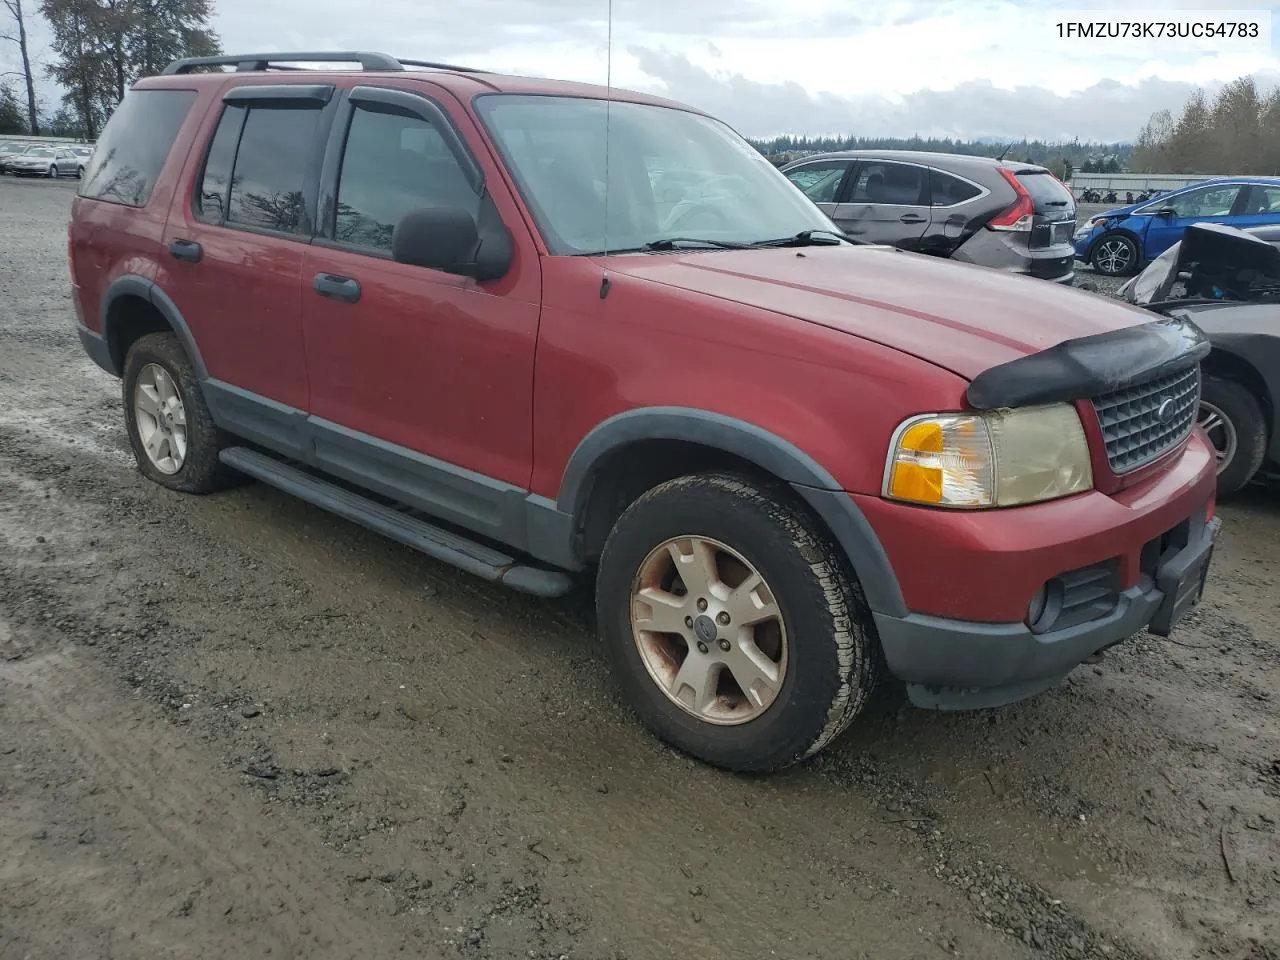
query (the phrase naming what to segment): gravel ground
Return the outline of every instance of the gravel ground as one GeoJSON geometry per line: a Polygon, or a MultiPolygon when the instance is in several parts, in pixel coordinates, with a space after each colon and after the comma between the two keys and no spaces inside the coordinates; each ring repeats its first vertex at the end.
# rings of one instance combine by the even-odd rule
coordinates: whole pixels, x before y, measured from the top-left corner
{"type": "Polygon", "coordinates": [[[84,359],[74,334],[65,271],[65,225],[72,184],[0,182],[0,437],[0,958],[415,957],[508,958],[981,958],[1280,958],[1280,665],[1273,570],[1280,557],[1280,500],[1264,489],[1223,507],[1225,530],[1206,604],[1172,641],[1140,636],[1045,696],[1002,710],[939,716],[889,705],[859,723],[821,760],[776,778],[742,778],[706,769],[654,743],[614,700],[583,599],[541,603],[474,580],[257,484],[209,498],[178,497],[140,479],[126,450],[117,384],[84,359]]]}

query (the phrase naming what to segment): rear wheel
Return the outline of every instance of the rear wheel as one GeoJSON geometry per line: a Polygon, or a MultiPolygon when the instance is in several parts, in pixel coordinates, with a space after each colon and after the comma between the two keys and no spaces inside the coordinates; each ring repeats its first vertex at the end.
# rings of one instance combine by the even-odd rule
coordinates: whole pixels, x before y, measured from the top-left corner
{"type": "Polygon", "coordinates": [[[228,441],[214,425],[192,365],[175,334],[155,333],[141,337],[130,348],[125,359],[122,386],[127,431],[140,471],[151,480],[170,489],[192,493],[210,493],[236,483],[240,477],[220,462],[218,454],[228,441]]]}
{"type": "Polygon", "coordinates": [[[1253,480],[1265,459],[1268,433],[1261,405],[1248,389],[1236,381],[1213,376],[1204,376],[1198,421],[1214,448],[1217,461],[1218,492],[1222,497],[1236,493],[1253,480]]]}
{"type": "Polygon", "coordinates": [[[597,583],[597,609],[603,641],[623,692],[644,723],[661,738],[691,755],[716,766],[744,772],[763,772],[782,768],[816,754],[844,729],[871,695],[881,668],[878,640],[859,588],[847,574],[835,549],[802,511],[781,495],[739,476],[712,474],[679,478],[651,490],[625,511],[610,535],[601,558],[597,583]]]}
{"type": "Polygon", "coordinates": [[[1108,276],[1125,276],[1133,272],[1138,263],[1138,249],[1136,243],[1130,238],[1120,233],[1106,234],[1095,243],[1090,258],[1091,264],[1098,273],[1108,276]]]}

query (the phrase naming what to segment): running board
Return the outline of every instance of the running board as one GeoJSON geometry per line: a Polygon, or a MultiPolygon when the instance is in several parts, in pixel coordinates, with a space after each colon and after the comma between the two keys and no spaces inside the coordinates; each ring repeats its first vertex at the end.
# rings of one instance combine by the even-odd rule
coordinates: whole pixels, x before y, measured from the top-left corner
{"type": "Polygon", "coordinates": [[[271,457],[245,447],[231,447],[220,451],[220,460],[226,465],[327,511],[372,530],[431,557],[493,582],[499,582],[515,590],[545,598],[564,596],[572,587],[572,578],[566,573],[524,565],[506,554],[443,529],[325,481],[271,457]]]}

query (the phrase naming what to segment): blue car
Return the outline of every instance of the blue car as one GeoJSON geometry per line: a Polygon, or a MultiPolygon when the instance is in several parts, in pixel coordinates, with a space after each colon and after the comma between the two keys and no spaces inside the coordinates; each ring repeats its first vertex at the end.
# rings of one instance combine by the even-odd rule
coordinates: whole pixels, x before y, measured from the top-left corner
{"type": "Polygon", "coordinates": [[[1280,224],[1280,178],[1241,177],[1210,180],[1163,194],[1145,202],[1115,209],[1091,218],[1076,231],[1073,240],[1076,259],[1090,264],[1097,273],[1108,276],[1127,276],[1142,268],[1180,240],[1187,227],[1195,223],[1220,223],[1243,229],[1280,224]]]}

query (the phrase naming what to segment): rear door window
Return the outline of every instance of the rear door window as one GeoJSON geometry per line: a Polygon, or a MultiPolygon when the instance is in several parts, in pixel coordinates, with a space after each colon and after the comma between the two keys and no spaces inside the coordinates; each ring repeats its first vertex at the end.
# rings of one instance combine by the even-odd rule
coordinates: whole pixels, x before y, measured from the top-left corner
{"type": "Polygon", "coordinates": [[[312,155],[321,107],[319,103],[304,102],[249,106],[231,103],[225,106],[210,145],[195,202],[197,215],[205,221],[288,234],[307,234],[310,230],[304,198],[304,186],[307,164],[312,155]]]}
{"type": "Polygon", "coordinates": [[[928,172],[926,168],[911,163],[877,162],[872,161],[861,165],[848,202],[855,203],[894,205],[929,205],[928,172]]]}
{"type": "Polygon", "coordinates": [[[145,206],[181,127],[196,99],[196,92],[188,90],[149,89],[129,91],[114,111],[103,132],[84,174],[79,193],[84,197],[136,207],[145,206]]]}
{"type": "Polygon", "coordinates": [[[1074,209],[1074,200],[1068,189],[1049,172],[1022,172],[1015,175],[1031,197],[1037,214],[1048,215],[1057,215],[1074,209]]]}
{"type": "Polygon", "coordinates": [[[1254,185],[1245,212],[1249,215],[1280,215],[1280,186],[1270,186],[1254,185]]]}

